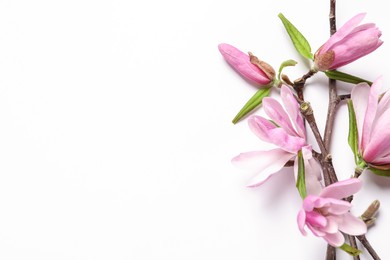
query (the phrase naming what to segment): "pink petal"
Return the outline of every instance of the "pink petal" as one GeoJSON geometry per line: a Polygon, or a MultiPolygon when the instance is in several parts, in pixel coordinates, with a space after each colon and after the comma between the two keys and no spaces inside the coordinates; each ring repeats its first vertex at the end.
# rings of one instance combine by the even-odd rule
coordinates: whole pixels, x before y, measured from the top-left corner
{"type": "Polygon", "coordinates": [[[320,198],[319,197],[314,195],[308,194],[306,198],[304,199],[303,204],[303,209],[307,212],[313,211],[314,210],[316,201],[320,198]]]}
{"type": "Polygon", "coordinates": [[[336,215],[343,214],[347,212],[348,212],[351,207],[350,203],[346,201],[338,199],[330,198],[316,197],[315,195],[316,199],[311,201],[309,205],[315,208],[320,209],[323,214],[332,214],[336,215]]]}
{"type": "Polygon", "coordinates": [[[390,109],[390,91],[386,91],[385,93],[378,104],[377,110],[377,114],[376,118],[377,118],[381,117],[384,112],[390,109]]]}
{"type": "Polygon", "coordinates": [[[248,123],[249,127],[254,134],[262,140],[266,142],[271,142],[270,131],[270,130],[278,128],[277,127],[277,126],[266,119],[260,116],[252,116],[248,119],[248,123]]]}
{"type": "Polygon", "coordinates": [[[330,198],[327,198],[329,205],[327,209],[328,213],[332,214],[333,215],[342,215],[349,211],[351,207],[351,204],[348,202],[343,200],[330,198]]]}
{"type": "Polygon", "coordinates": [[[336,232],[338,233],[328,233],[323,237],[331,246],[335,247],[339,247],[344,244],[345,240],[345,239],[342,233],[340,232],[336,232]]]}
{"type": "MultiPolygon", "coordinates": [[[[321,191],[323,187],[322,183],[321,182],[322,177],[321,172],[321,168],[318,162],[312,156],[312,151],[311,147],[307,146],[306,146],[302,148],[302,154],[304,159],[305,169],[305,181],[306,185],[307,193],[310,194],[318,195],[321,191]]],[[[297,166],[296,168],[297,163],[296,161],[294,165],[294,170],[297,176],[298,168],[297,166]]]]}
{"type": "Polygon", "coordinates": [[[288,153],[281,149],[277,149],[266,151],[259,151],[253,152],[243,153],[236,157],[232,159],[232,164],[239,166],[253,169],[258,171],[258,174],[249,182],[248,187],[253,187],[258,186],[264,183],[272,174],[277,172],[283,168],[287,161],[296,155],[288,153]]]}
{"type": "Polygon", "coordinates": [[[352,235],[361,235],[366,233],[367,231],[367,227],[365,223],[361,219],[356,217],[349,213],[345,213],[347,214],[344,214],[341,223],[339,223],[339,230],[347,234],[352,235]]]}
{"type": "Polygon", "coordinates": [[[301,209],[298,214],[297,219],[298,227],[301,233],[305,236],[307,235],[307,233],[304,228],[306,223],[306,214],[304,210],[302,209],[301,209]]]}
{"type": "MultiPolygon", "coordinates": [[[[372,126],[373,132],[377,126],[387,117],[390,109],[390,91],[386,91],[380,100],[380,103],[378,98],[378,102],[377,107],[375,118],[372,124],[372,126]]],[[[380,83],[382,82],[382,77],[380,77],[376,80],[380,80],[379,84],[380,83]]],[[[375,80],[374,84],[377,85],[376,82],[375,80]]]]}
{"type": "Polygon", "coordinates": [[[268,151],[253,151],[241,153],[237,156],[232,159],[232,162],[236,167],[252,171],[261,171],[265,168],[269,167],[277,157],[278,156],[285,153],[284,151],[278,148],[268,151]]]}
{"type": "Polygon", "coordinates": [[[295,131],[293,126],[292,125],[289,117],[279,102],[273,98],[267,97],[265,97],[262,102],[264,110],[269,117],[278,125],[284,129],[289,135],[298,136],[298,135],[295,131]]]}
{"type": "Polygon", "coordinates": [[[371,134],[371,129],[376,113],[378,103],[379,89],[381,88],[382,84],[382,78],[377,79],[372,85],[370,89],[370,93],[368,98],[368,102],[366,111],[363,124],[362,141],[361,147],[367,147],[368,142],[369,142],[371,134]]]}
{"type": "Polygon", "coordinates": [[[381,46],[383,42],[378,38],[381,36],[381,32],[376,28],[371,28],[366,30],[354,33],[347,36],[341,41],[337,43],[331,48],[334,53],[334,60],[329,69],[335,69],[339,67],[343,66],[356,60],[372,52],[381,46]]]}
{"type": "Polygon", "coordinates": [[[315,211],[309,211],[311,212],[306,212],[306,222],[309,223],[310,223],[310,225],[316,228],[318,228],[322,230],[322,228],[326,227],[327,223],[327,221],[326,217],[325,217],[319,213],[315,211]]]}
{"type": "Polygon", "coordinates": [[[390,154],[387,155],[382,157],[376,157],[371,161],[369,162],[372,163],[374,165],[383,165],[390,164],[390,154]]]}
{"type": "Polygon", "coordinates": [[[376,27],[374,23],[365,23],[367,24],[363,24],[356,27],[347,35],[353,35],[361,32],[364,31],[375,29],[376,29],[376,27]]]}
{"type": "Polygon", "coordinates": [[[366,162],[372,163],[377,161],[381,158],[387,156],[390,152],[390,110],[381,116],[378,122],[372,130],[371,139],[369,143],[363,152],[363,157],[366,162]]]}
{"type": "Polygon", "coordinates": [[[295,97],[289,87],[282,85],[281,90],[281,97],[284,107],[285,107],[290,119],[291,120],[293,124],[295,129],[299,136],[306,139],[306,132],[302,115],[300,111],[299,105],[295,97]]]}
{"type": "Polygon", "coordinates": [[[350,178],[352,179],[348,179],[334,183],[324,188],[321,192],[319,196],[323,197],[324,198],[330,198],[341,199],[346,198],[353,194],[354,194],[359,191],[362,186],[362,182],[359,179],[355,178],[350,178]]]}
{"type": "Polygon", "coordinates": [[[366,14],[364,12],[353,17],[347,22],[334,34],[330,38],[320,49],[320,54],[325,53],[330,49],[332,45],[338,42],[355,29],[355,28],[364,18],[366,14]]]}
{"type": "Polygon", "coordinates": [[[286,151],[295,154],[300,150],[306,145],[306,141],[303,138],[295,136],[288,135],[284,129],[282,128],[277,128],[269,131],[269,134],[270,142],[276,145],[286,151]]]}
{"type": "Polygon", "coordinates": [[[322,228],[322,231],[332,234],[337,233],[339,229],[338,228],[338,221],[340,219],[332,216],[328,216],[327,219],[327,223],[326,227],[322,228]]]}
{"type": "Polygon", "coordinates": [[[258,136],[262,140],[274,144],[288,152],[295,153],[301,149],[305,144],[305,140],[299,137],[295,136],[291,136],[286,133],[285,129],[276,126],[265,118],[258,116],[253,116],[248,119],[249,126],[253,133],[258,136]]]}
{"type": "Polygon", "coordinates": [[[316,200],[314,201],[313,202],[313,207],[319,209],[321,208],[328,207],[330,204],[329,198],[325,198],[319,197],[316,196],[316,200]]]}
{"type": "Polygon", "coordinates": [[[317,228],[312,226],[310,223],[306,223],[306,224],[309,229],[314,235],[318,237],[322,237],[326,235],[326,233],[320,229],[317,228]]]}
{"type": "Polygon", "coordinates": [[[227,62],[240,74],[246,78],[258,84],[262,85],[266,85],[270,83],[270,80],[263,71],[253,64],[250,61],[249,55],[244,53],[233,46],[225,43],[223,43],[218,45],[219,50],[227,62]]]}
{"type": "Polygon", "coordinates": [[[359,147],[363,147],[361,145],[362,141],[362,137],[361,133],[363,132],[363,128],[364,116],[365,116],[368,102],[368,98],[370,91],[370,86],[366,83],[362,83],[358,84],[352,89],[351,96],[352,101],[355,112],[359,137],[359,147]]]}

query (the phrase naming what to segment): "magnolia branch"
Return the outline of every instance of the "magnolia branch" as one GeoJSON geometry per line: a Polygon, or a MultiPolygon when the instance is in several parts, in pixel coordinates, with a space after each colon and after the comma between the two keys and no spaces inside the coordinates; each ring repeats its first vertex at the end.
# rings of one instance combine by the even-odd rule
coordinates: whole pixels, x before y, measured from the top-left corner
{"type": "MultiPolygon", "coordinates": [[[[335,101],[335,97],[337,96],[337,88],[336,81],[332,79],[329,79],[329,98],[328,111],[325,129],[324,138],[324,144],[326,149],[329,150],[331,141],[331,135],[334,123],[336,106],[339,102],[335,101]]],[[[336,0],[330,0],[330,10],[329,17],[330,33],[331,37],[337,30],[336,25],[336,0]]],[[[336,260],[336,249],[328,244],[326,256],[326,260],[336,260]]],[[[324,174],[324,180],[326,185],[330,185],[333,181],[331,177],[329,172],[325,169],[324,174]]],[[[351,241],[351,238],[356,243],[355,239],[349,237],[351,241]]],[[[357,260],[359,259],[354,259],[357,260]]]]}

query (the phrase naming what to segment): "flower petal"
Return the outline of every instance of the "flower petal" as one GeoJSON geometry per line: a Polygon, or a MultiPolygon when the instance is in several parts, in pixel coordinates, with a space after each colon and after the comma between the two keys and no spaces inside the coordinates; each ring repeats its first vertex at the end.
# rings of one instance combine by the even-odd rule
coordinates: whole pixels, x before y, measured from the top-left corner
{"type": "Polygon", "coordinates": [[[352,31],[353,31],[358,24],[363,20],[366,14],[365,13],[361,13],[353,17],[342,26],[336,33],[332,35],[328,41],[320,48],[320,54],[325,53],[330,49],[332,45],[340,41],[341,40],[352,31]]]}
{"type": "Polygon", "coordinates": [[[253,187],[258,186],[264,183],[272,174],[277,172],[282,169],[289,160],[295,156],[294,154],[288,153],[281,149],[277,148],[272,150],[266,151],[259,151],[243,153],[232,159],[232,163],[238,166],[249,168],[253,169],[258,171],[258,174],[249,182],[248,187],[253,187]]]}
{"type": "Polygon", "coordinates": [[[361,235],[366,233],[367,231],[367,227],[363,220],[360,220],[362,219],[356,217],[349,213],[345,213],[347,214],[344,214],[341,223],[339,223],[339,230],[347,234],[352,235],[361,235]]]}
{"type": "MultiPolygon", "coordinates": [[[[332,46],[332,50],[335,54],[334,59],[329,69],[335,69],[339,67],[343,66],[356,60],[372,52],[381,46],[383,42],[378,38],[382,35],[378,28],[370,28],[366,30],[353,33],[347,36],[341,41],[332,46]]],[[[360,27],[366,27],[365,25],[360,27]]]]}
{"type": "Polygon", "coordinates": [[[363,152],[363,159],[367,162],[375,164],[380,159],[387,156],[390,152],[390,109],[379,118],[377,123],[372,130],[371,136],[371,140],[365,148],[363,152]]]}
{"type": "Polygon", "coordinates": [[[277,128],[277,126],[266,119],[260,116],[252,116],[248,119],[248,123],[249,127],[254,134],[262,140],[266,142],[272,142],[271,139],[270,134],[270,130],[277,128]]]}
{"type": "Polygon", "coordinates": [[[281,98],[284,106],[295,129],[299,136],[306,139],[306,132],[302,115],[300,111],[299,105],[297,101],[289,87],[282,85],[281,90],[281,98]]]}
{"type": "Polygon", "coordinates": [[[279,102],[273,98],[269,97],[265,97],[262,102],[264,110],[269,117],[277,124],[281,127],[290,135],[294,136],[298,136],[298,135],[291,123],[290,119],[288,115],[283,108],[279,102]]]}
{"type": "MultiPolygon", "coordinates": [[[[302,148],[302,154],[304,159],[305,169],[305,181],[306,185],[307,193],[310,194],[318,195],[321,191],[323,187],[322,182],[321,184],[322,177],[321,172],[321,168],[318,162],[312,156],[312,150],[310,146],[306,146],[302,148]]],[[[295,162],[294,166],[294,171],[296,171],[296,176],[297,174],[297,167],[295,167],[295,163],[297,165],[295,162]]]]}
{"type": "Polygon", "coordinates": [[[303,209],[308,212],[312,211],[315,207],[316,201],[320,198],[317,196],[309,194],[304,200],[303,203],[303,209]]]}
{"type": "Polygon", "coordinates": [[[347,201],[338,199],[328,198],[327,198],[329,205],[328,210],[327,208],[328,213],[335,215],[342,215],[348,212],[350,209],[352,205],[347,201]]]}
{"type": "Polygon", "coordinates": [[[263,85],[267,85],[271,81],[264,72],[256,66],[250,62],[249,55],[244,53],[233,46],[225,43],[223,43],[218,45],[218,48],[222,55],[229,64],[240,74],[246,78],[258,84],[263,85]]]}
{"type": "Polygon", "coordinates": [[[269,134],[270,142],[276,145],[282,149],[288,152],[296,154],[300,149],[301,151],[302,147],[306,145],[306,141],[302,138],[301,137],[288,135],[284,129],[282,128],[277,128],[269,131],[269,134]]]}
{"type": "Polygon", "coordinates": [[[385,114],[385,112],[390,109],[390,91],[386,91],[378,104],[377,111],[377,113],[376,118],[380,118],[384,112],[385,114]]]}
{"type": "Polygon", "coordinates": [[[340,232],[336,232],[338,233],[328,233],[323,237],[331,246],[335,247],[339,247],[343,245],[345,241],[345,239],[342,233],[340,232]]]}
{"type": "Polygon", "coordinates": [[[311,212],[306,212],[306,222],[313,226],[313,227],[321,229],[325,227],[326,227],[327,223],[327,218],[322,215],[319,213],[315,211],[309,211],[311,212]]]}
{"type": "Polygon", "coordinates": [[[323,197],[324,198],[330,198],[341,199],[346,198],[353,194],[354,194],[359,191],[362,186],[362,182],[359,179],[355,178],[352,178],[341,181],[339,181],[328,186],[324,188],[321,192],[319,196],[323,197]]]}
{"type": "Polygon", "coordinates": [[[312,226],[310,223],[306,223],[307,226],[314,235],[318,237],[322,237],[326,235],[327,234],[323,231],[317,228],[312,226]]]}
{"type": "Polygon", "coordinates": [[[370,93],[368,98],[368,102],[366,111],[363,124],[362,141],[361,147],[367,147],[367,145],[370,139],[372,126],[374,121],[378,104],[378,101],[379,91],[382,85],[382,78],[378,78],[380,79],[375,80],[370,89],[370,93]]]}
{"type": "Polygon", "coordinates": [[[305,236],[307,235],[307,233],[304,228],[306,223],[306,212],[302,209],[298,212],[297,219],[298,227],[301,233],[305,236]]]}
{"type": "Polygon", "coordinates": [[[332,216],[328,216],[327,219],[327,223],[326,227],[322,228],[323,231],[327,233],[333,234],[338,232],[339,228],[338,227],[339,218],[332,216]]]}
{"type": "Polygon", "coordinates": [[[361,147],[361,144],[363,128],[364,116],[365,116],[368,102],[368,98],[370,91],[370,86],[366,83],[362,83],[358,84],[352,89],[351,94],[351,100],[352,98],[353,105],[355,112],[359,137],[359,147],[361,147]]]}

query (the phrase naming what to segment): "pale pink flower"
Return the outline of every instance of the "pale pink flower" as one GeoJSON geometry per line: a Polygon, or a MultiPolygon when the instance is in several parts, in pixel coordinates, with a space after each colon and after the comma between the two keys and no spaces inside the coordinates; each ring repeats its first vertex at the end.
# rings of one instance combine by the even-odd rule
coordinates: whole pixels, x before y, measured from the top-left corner
{"type": "Polygon", "coordinates": [[[351,203],[348,202],[342,199],[354,194],[359,191],[362,185],[361,181],[357,178],[353,178],[337,182],[326,187],[317,195],[310,194],[303,200],[303,208],[299,211],[297,219],[299,229],[303,235],[307,235],[305,229],[305,225],[309,228],[315,236],[321,237],[334,247],[338,247],[344,244],[345,240],[343,233],[355,236],[365,234],[367,230],[366,224],[359,218],[354,216],[350,213],[351,203]]]}
{"type": "Polygon", "coordinates": [[[383,169],[385,170],[390,169],[390,91],[386,92],[383,97],[379,100],[379,93],[382,86],[382,76],[373,83],[371,87],[366,83],[360,83],[354,87],[351,93],[351,97],[356,117],[359,139],[359,153],[364,161],[375,168],[383,169]]]}
{"type": "Polygon", "coordinates": [[[353,17],[334,34],[329,39],[324,45],[317,50],[314,61],[317,70],[324,71],[329,70],[333,70],[352,62],[372,52],[384,43],[379,39],[381,35],[381,31],[372,23],[370,23],[359,25],[365,16],[364,12],[353,17]]]}
{"type": "Polygon", "coordinates": [[[272,122],[260,116],[251,116],[248,121],[250,128],[254,134],[264,141],[275,144],[278,148],[266,151],[255,151],[243,153],[234,158],[232,162],[237,165],[256,170],[259,173],[249,182],[248,186],[252,187],[261,185],[275,173],[282,169],[289,160],[295,160],[294,172],[297,176],[297,154],[301,150],[305,164],[305,168],[306,184],[308,193],[315,192],[321,189],[320,178],[321,180],[321,171],[319,165],[312,156],[312,147],[306,143],[306,135],[303,118],[300,112],[299,105],[290,89],[286,86],[281,86],[281,97],[284,107],[275,99],[269,97],[263,98],[263,107],[267,115],[271,118],[272,122]]]}
{"type": "Polygon", "coordinates": [[[248,54],[244,53],[238,49],[231,45],[224,43],[218,45],[218,49],[227,62],[240,74],[245,78],[250,80],[255,83],[262,86],[268,85],[273,79],[274,75],[273,69],[269,65],[262,69],[251,62],[251,58],[248,54]]]}

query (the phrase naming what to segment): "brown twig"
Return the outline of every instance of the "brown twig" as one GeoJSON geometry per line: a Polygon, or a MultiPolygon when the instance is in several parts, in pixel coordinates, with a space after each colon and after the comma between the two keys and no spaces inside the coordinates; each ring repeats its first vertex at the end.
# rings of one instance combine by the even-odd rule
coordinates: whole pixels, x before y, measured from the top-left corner
{"type": "Polygon", "coordinates": [[[312,108],[309,102],[301,102],[300,107],[301,112],[304,117],[308,123],[319,146],[322,156],[321,164],[323,168],[328,174],[326,174],[329,179],[330,182],[333,183],[338,181],[333,165],[331,155],[329,154],[318,128],[313,112],[312,108]]]}
{"type": "Polygon", "coordinates": [[[340,101],[347,100],[345,99],[350,99],[351,95],[349,94],[342,94],[344,95],[339,95],[338,97],[340,101]]]}
{"type": "Polygon", "coordinates": [[[374,260],[382,260],[373,248],[367,239],[365,235],[360,235],[362,236],[356,236],[356,237],[362,244],[367,250],[370,254],[374,260]]]}
{"type": "Polygon", "coordinates": [[[328,244],[326,255],[326,260],[336,260],[336,253],[335,248],[329,245],[328,244]]]}
{"type": "MultiPolygon", "coordinates": [[[[334,96],[337,95],[337,88],[335,80],[329,79],[329,98],[330,100],[328,106],[328,111],[324,137],[325,148],[328,150],[330,149],[331,135],[333,127],[336,107],[338,103],[334,100],[334,96]]],[[[330,31],[330,35],[332,35],[337,31],[336,24],[336,0],[330,0],[330,10],[329,17],[330,31]]],[[[326,260],[336,260],[335,248],[328,244],[326,256],[326,260]]],[[[325,185],[329,185],[333,182],[329,172],[325,168],[324,173],[324,177],[325,185]]]]}
{"type": "Polygon", "coordinates": [[[340,103],[340,98],[337,93],[337,87],[336,80],[330,79],[329,80],[329,100],[327,117],[324,135],[324,140],[325,146],[328,150],[330,149],[331,137],[334,123],[335,119],[337,105],[340,103]]]}
{"type": "MultiPolygon", "coordinates": [[[[349,243],[350,241],[351,246],[357,249],[358,249],[355,237],[350,235],[348,235],[349,243]]],[[[356,260],[360,260],[360,258],[358,254],[357,256],[353,256],[353,259],[356,260]]]]}
{"type": "Polygon", "coordinates": [[[294,81],[293,86],[293,87],[297,94],[299,100],[304,101],[303,90],[303,88],[305,84],[307,79],[314,75],[317,72],[313,70],[311,70],[308,72],[300,78],[294,81]]]}

